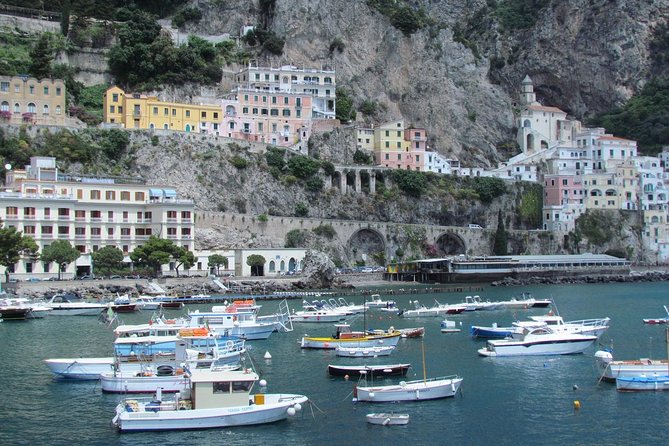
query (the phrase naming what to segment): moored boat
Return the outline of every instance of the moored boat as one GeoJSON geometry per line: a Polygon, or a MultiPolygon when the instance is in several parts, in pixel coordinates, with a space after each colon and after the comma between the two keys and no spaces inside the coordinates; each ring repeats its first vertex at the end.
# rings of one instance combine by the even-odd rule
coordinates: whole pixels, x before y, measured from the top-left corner
{"type": "Polygon", "coordinates": [[[99,315],[102,311],[107,309],[107,305],[101,303],[87,302],[78,296],[73,294],[55,294],[45,305],[53,310],[49,313],[52,315],[99,315]]]}
{"type": "Polygon", "coordinates": [[[356,386],[353,393],[355,401],[380,402],[409,401],[418,401],[445,398],[454,396],[459,388],[463,379],[455,375],[451,376],[410,381],[403,381],[398,384],[381,386],[356,386]]]}
{"type": "Polygon", "coordinates": [[[478,350],[478,355],[491,357],[510,356],[555,355],[561,355],[582,353],[587,348],[597,340],[597,336],[591,335],[585,335],[577,333],[555,332],[551,329],[545,326],[525,330],[521,339],[488,340],[486,346],[478,350]]]}
{"type": "Polygon", "coordinates": [[[443,333],[452,333],[459,332],[462,330],[458,328],[457,329],[456,323],[457,322],[445,319],[440,323],[440,331],[443,333]]]}
{"type": "Polygon", "coordinates": [[[161,392],[156,392],[155,398],[142,399],[131,398],[123,400],[116,408],[116,413],[111,423],[121,431],[173,430],[217,428],[270,423],[285,419],[299,411],[308,400],[307,396],[294,394],[268,394],[262,393],[251,395],[251,391],[258,378],[256,373],[248,370],[230,371],[205,371],[195,370],[189,380],[189,387],[186,391],[177,393],[171,398],[163,400],[161,392]]]}
{"type": "Polygon", "coordinates": [[[424,336],[425,332],[425,327],[415,327],[411,328],[405,328],[397,330],[401,333],[401,338],[413,338],[420,337],[424,336]]]}
{"type": "Polygon", "coordinates": [[[349,376],[351,377],[364,375],[368,377],[399,376],[405,376],[411,366],[410,364],[371,365],[332,365],[328,365],[328,373],[333,376],[349,376]]]}
{"type": "Polygon", "coordinates": [[[306,335],[301,338],[301,348],[328,349],[334,349],[340,346],[368,347],[381,346],[396,346],[402,334],[392,327],[386,332],[382,334],[381,333],[369,334],[365,332],[352,331],[348,324],[338,324],[336,334],[330,337],[313,337],[306,335]]]}
{"type": "Polygon", "coordinates": [[[493,326],[471,326],[470,331],[471,336],[476,339],[478,338],[491,339],[503,339],[511,336],[518,331],[518,327],[498,327],[496,322],[491,325],[493,326]]]}
{"type": "Polygon", "coordinates": [[[618,391],[658,391],[669,390],[669,376],[665,370],[665,375],[634,376],[624,376],[616,378],[616,387],[618,391]]]}
{"type": "Polygon", "coordinates": [[[336,355],[342,357],[369,357],[386,356],[390,355],[395,348],[394,346],[384,346],[362,347],[353,347],[338,346],[336,349],[336,355]]]}
{"type": "Polygon", "coordinates": [[[658,359],[642,358],[631,360],[614,360],[612,355],[609,351],[600,350],[595,353],[595,360],[599,373],[600,379],[610,382],[614,382],[617,378],[626,377],[641,377],[666,374],[669,374],[669,360],[665,359],[658,359]]]}
{"type": "Polygon", "coordinates": [[[410,414],[380,413],[371,413],[366,415],[366,419],[368,423],[387,426],[388,425],[404,425],[408,424],[410,419],[410,414]]]}
{"type": "Polygon", "coordinates": [[[660,324],[669,324],[669,310],[667,306],[665,304],[664,308],[667,315],[668,316],[657,318],[646,318],[642,321],[646,324],[653,324],[651,325],[660,324]]]}

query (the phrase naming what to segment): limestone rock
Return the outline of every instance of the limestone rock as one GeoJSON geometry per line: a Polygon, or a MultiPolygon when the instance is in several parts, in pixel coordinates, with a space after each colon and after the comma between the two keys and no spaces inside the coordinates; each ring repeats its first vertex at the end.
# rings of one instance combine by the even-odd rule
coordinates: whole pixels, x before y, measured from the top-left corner
{"type": "Polygon", "coordinates": [[[324,289],[331,288],[335,278],[336,267],[334,263],[329,259],[327,255],[319,251],[309,250],[305,255],[302,273],[303,278],[300,282],[299,286],[310,289],[324,289]]]}

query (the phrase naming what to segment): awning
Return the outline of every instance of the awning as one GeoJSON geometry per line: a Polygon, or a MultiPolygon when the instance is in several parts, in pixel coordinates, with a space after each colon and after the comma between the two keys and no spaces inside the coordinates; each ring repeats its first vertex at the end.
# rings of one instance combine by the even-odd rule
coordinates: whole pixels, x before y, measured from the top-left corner
{"type": "Polygon", "coordinates": [[[175,197],[177,196],[177,192],[173,189],[165,189],[163,190],[165,198],[166,197],[175,197]]]}
{"type": "Polygon", "coordinates": [[[149,192],[149,196],[152,197],[162,197],[163,195],[163,191],[160,189],[150,189],[149,192]]]}

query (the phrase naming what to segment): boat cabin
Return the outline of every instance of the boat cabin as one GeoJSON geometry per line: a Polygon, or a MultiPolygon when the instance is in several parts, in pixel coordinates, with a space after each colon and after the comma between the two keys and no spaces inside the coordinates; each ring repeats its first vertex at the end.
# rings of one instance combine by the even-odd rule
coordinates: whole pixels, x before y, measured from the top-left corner
{"type": "MultiPolygon", "coordinates": [[[[258,380],[258,375],[254,372],[250,370],[220,371],[198,370],[193,370],[190,380],[191,384],[191,397],[193,409],[204,409],[228,407],[247,406],[249,403],[249,396],[254,383],[258,380]]],[[[255,404],[263,404],[263,394],[257,394],[255,400],[255,404]]]]}
{"type": "Polygon", "coordinates": [[[352,339],[361,338],[367,336],[366,332],[358,331],[352,331],[350,325],[346,324],[335,324],[336,332],[333,336],[334,339],[352,339]]]}

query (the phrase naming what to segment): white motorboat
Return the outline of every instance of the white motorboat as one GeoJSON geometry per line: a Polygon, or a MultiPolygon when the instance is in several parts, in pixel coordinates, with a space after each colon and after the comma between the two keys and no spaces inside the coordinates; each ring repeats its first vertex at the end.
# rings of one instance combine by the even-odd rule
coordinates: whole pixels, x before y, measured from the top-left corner
{"type": "Polygon", "coordinates": [[[189,312],[190,326],[199,327],[206,326],[214,330],[218,333],[230,336],[237,336],[249,340],[260,340],[269,338],[271,334],[275,331],[276,323],[271,321],[267,322],[261,322],[257,320],[257,314],[253,311],[243,311],[239,310],[235,312],[220,311],[202,312],[197,310],[189,312]]]}
{"type": "Polygon", "coordinates": [[[108,308],[106,304],[101,303],[87,302],[78,296],[71,294],[55,294],[45,305],[53,310],[49,313],[52,315],[92,315],[96,316],[108,308]]]}
{"type": "Polygon", "coordinates": [[[463,379],[454,375],[454,376],[426,379],[411,381],[403,381],[398,384],[381,386],[356,386],[353,393],[355,401],[380,402],[407,401],[417,401],[453,397],[459,388],[463,379]]]}
{"type": "Polygon", "coordinates": [[[479,355],[492,357],[509,356],[544,355],[561,355],[581,353],[597,340],[597,336],[591,335],[585,335],[577,333],[557,332],[546,326],[530,329],[525,329],[522,339],[514,339],[488,340],[486,346],[478,350],[479,355]]]}
{"type": "Polygon", "coordinates": [[[669,360],[665,359],[655,359],[643,358],[631,360],[614,360],[612,355],[609,351],[600,350],[595,353],[595,360],[601,379],[612,382],[621,377],[637,378],[658,375],[664,375],[669,374],[669,360]]]}
{"type": "Polygon", "coordinates": [[[511,334],[515,337],[522,337],[523,329],[528,328],[532,328],[542,326],[549,326],[554,332],[577,333],[600,337],[608,328],[608,324],[611,318],[600,318],[566,321],[560,316],[549,313],[548,315],[536,316],[530,316],[528,321],[516,321],[511,324],[518,329],[511,334]]]}
{"type": "Polygon", "coordinates": [[[370,296],[371,300],[366,300],[364,306],[369,309],[375,309],[392,308],[396,309],[396,302],[391,300],[386,301],[382,300],[379,294],[373,294],[370,296]]]}
{"type": "Polygon", "coordinates": [[[141,310],[156,310],[161,307],[161,302],[156,300],[155,296],[147,295],[140,295],[136,300],[137,307],[141,310]]]}
{"type": "Polygon", "coordinates": [[[338,346],[336,349],[336,355],[342,357],[369,357],[386,356],[390,355],[395,348],[394,346],[384,346],[362,347],[352,347],[338,346]]]}
{"type": "Polygon", "coordinates": [[[404,425],[408,424],[410,419],[410,414],[380,413],[371,413],[366,415],[367,422],[371,424],[375,424],[387,426],[388,425],[404,425]]]}
{"type": "Polygon", "coordinates": [[[435,306],[429,308],[421,304],[416,299],[413,303],[415,308],[408,310],[401,310],[397,315],[404,318],[423,317],[439,317],[448,314],[457,314],[462,313],[465,309],[464,305],[460,304],[442,304],[437,301],[435,306]]]}
{"type": "Polygon", "coordinates": [[[520,298],[516,298],[514,297],[509,300],[499,302],[503,308],[512,309],[546,308],[553,302],[548,299],[537,299],[532,296],[531,293],[523,292],[520,298]]]}
{"type": "Polygon", "coordinates": [[[121,431],[174,430],[216,428],[269,423],[285,419],[299,411],[308,400],[307,396],[294,394],[268,394],[262,393],[251,395],[252,388],[259,376],[250,370],[226,371],[194,370],[189,380],[189,389],[175,394],[173,398],[163,400],[161,391],[156,392],[155,398],[139,399],[132,398],[123,400],[117,407],[112,423],[121,431]]]}
{"type": "Polygon", "coordinates": [[[443,333],[452,333],[459,332],[462,330],[459,328],[457,328],[456,323],[457,322],[445,319],[440,323],[440,331],[443,333]]]}
{"type": "Polygon", "coordinates": [[[24,298],[5,298],[0,300],[0,320],[21,320],[39,318],[46,316],[52,310],[50,308],[38,303],[34,303],[24,298]]]}
{"type": "Polygon", "coordinates": [[[303,304],[303,310],[299,311],[294,310],[290,315],[291,322],[314,323],[335,323],[345,321],[353,316],[353,313],[349,311],[345,311],[315,302],[310,304],[305,301],[303,304]]]}

